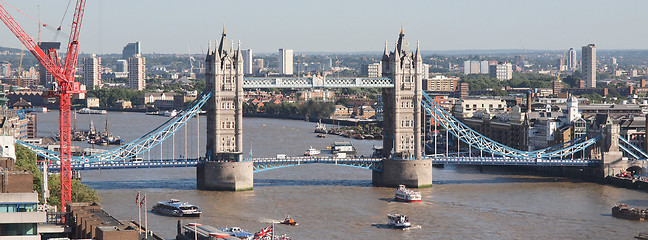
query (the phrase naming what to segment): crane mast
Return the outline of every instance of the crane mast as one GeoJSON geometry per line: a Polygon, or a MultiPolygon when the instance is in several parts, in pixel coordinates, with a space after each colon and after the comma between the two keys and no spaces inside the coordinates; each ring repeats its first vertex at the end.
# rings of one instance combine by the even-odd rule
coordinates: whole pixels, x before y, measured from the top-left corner
{"type": "Polygon", "coordinates": [[[66,211],[66,204],[71,202],[71,134],[70,124],[71,120],[70,116],[71,94],[85,92],[80,89],[80,84],[74,81],[74,77],[76,70],[76,64],[78,60],[78,47],[79,43],[78,39],[85,7],[86,0],[77,0],[71,30],[66,59],[63,67],[61,67],[58,55],[53,49],[48,49],[50,54],[46,54],[5,9],[1,4],[0,7],[0,19],[36,58],[57,81],[54,88],[48,93],[59,98],[59,124],[60,146],[61,176],[61,211],[66,211]]]}

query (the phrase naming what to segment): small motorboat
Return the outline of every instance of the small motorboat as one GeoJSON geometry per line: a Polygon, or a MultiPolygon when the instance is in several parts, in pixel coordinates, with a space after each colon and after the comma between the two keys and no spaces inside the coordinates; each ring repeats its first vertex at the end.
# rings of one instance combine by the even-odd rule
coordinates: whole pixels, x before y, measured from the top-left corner
{"type": "Polygon", "coordinates": [[[389,214],[388,217],[388,225],[394,228],[409,228],[411,225],[409,221],[409,219],[406,215],[396,214],[389,214]]]}
{"type": "Polygon", "coordinates": [[[282,224],[295,226],[299,224],[293,219],[289,217],[287,217],[281,222],[280,223],[282,224]]]}
{"type": "Polygon", "coordinates": [[[317,136],[319,138],[325,138],[326,136],[326,135],[322,133],[318,133],[317,136]]]}

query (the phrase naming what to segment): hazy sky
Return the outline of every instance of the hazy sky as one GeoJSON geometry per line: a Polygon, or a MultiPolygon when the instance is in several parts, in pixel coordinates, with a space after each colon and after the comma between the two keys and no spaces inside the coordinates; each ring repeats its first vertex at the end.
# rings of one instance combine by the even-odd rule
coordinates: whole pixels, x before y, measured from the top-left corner
{"type": "MultiPolygon", "coordinates": [[[[330,0],[322,1],[298,0],[269,0],[257,1],[235,0],[88,0],[80,38],[81,53],[119,53],[128,42],[141,41],[143,53],[203,53],[209,40],[218,40],[225,22],[228,39],[241,42],[243,48],[251,48],[256,53],[276,52],[280,48],[294,49],[295,53],[304,52],[331,52],[382,51],[386,39],[391,50],[402,25],[411,47],[419,40],[423,50],[518,49],[565,49],[570,47],[579,48],[589,43],[595,43],[599,49],[648,49],[648,32],[645,25],[648,21],[648,1],[642,0],[599,1],[595,0],[459,0],[437,1],[330,0]]],[[[37,19],[38,14],[37,5],[40,5],[42,22],[57,28],[66,9],[67,0],[0,0],[0,2],[35,39],[37,35],[37,22],[7,6],[6,2],[37,19]]],[[[44,28],[41,41],[68,41],[69,28],[76,0],[72,0],[61,33],[44,28]]],[[[19,48],[21,44],[5,26],[0,26],[0,46],[19,48]]]]}

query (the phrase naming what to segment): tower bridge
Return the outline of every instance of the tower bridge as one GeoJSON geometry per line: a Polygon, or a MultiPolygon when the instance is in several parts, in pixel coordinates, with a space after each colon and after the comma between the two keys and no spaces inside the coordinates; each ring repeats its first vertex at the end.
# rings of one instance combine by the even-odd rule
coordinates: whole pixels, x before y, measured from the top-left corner
{"type": "Polygon", "coordinates": [[[301,88],[382,87],[384,121],[383,151],[389,153],[382,163],[383,171],[373,171],[372,180],[376,186],[394,186],[405,184],[411,187],[423,187],[432,185],[432,163],[430,159],[424,159],[422,155],[421,129],[422,111],[421,107],[423,74],[424,69],[418,43],[415,52],[410,52],[402,28],[395,47],[390,53],[386,42],[382,58],[383,78],[329,78],[323,77],[301,78],[255,78],[245,79],[243,75],[243,61],[239,45],[236,51],[229,45],[224,30],[219,44],[213,51],[210,45],[206,58],[206,87],[213,94],[206,103],[207,119],[207,161],[200,163],[197,168],[197,184],[199,189],[216,190],[228,190],[249,189],[253,188],[253,164],[242,160],[243,151],[242,142],[243,133],[242,120],[243,88],[263,88],[280,87],[301,88]]]}
{"type": "MultiPolygon", "coordinates": [[[[372,170],[372,182],[378,186],[392,186],[404,184],[410,187],[424,187],[432,185],[432,164],[496,165],[501,166],[541,166],[585,168],[594,175],[602,178],[637,165],[648,158],[647,154],[619,135],[619,126],[608,118],[600,125],[589,129],[586,135],[562,144],[534,151],[526,151],[510,147],[487,138],[455,118],[441,107],[429,96],[422,91],[423,71],[422,60],[418,43],[415,51],[410,52],[402,29],[393,51],[389,51],[386,43],[382,58],[383,78],[331,78],[324,76],[277,78],[244,78],[243,73],[243,62],[239,45],[236,50],[229,45],[224,32],[218,45],[214,49],[210,46],[206,58],[206,91],[176,116],[141,137],[115,149],[91,156],[73,157],[72,167],[77,170],[196,166],[198,188],[209,190],[242,190],[253,189],[253,172],[313,163],[353,166],[372,170]],[[380,159],[354,158],[347,159],[290,157],[285,159],[261,158],[243,160],[243,126],[242,117],[243,89],[270,88],[346,88],[350,87],[367,87],[382,88],[384,120],[383,151],[388,155],[380,159]],[[205,131],[207,138],[205,145],[206,153],[198,159],[190,159],[186,156],[182,159],[166,159],[151,160],[149,151],[156,146],[162,149],[162,143],[172,138],[175,152],[175,136],[183,127],[186,140],[186,124],[204,107],[207,111],[207,128],[198,132],[205,131]],[[422,122],[424,114],[433,118],[438,125],[445,129],[445,151],[441,154],[437,153],[437,138],[434,138],[434,154],[429,156],[423,154],[422,122]],[[142,162],[128,162],[148,151],[150,160],[142,162]],[[449,149],[451,137],[456,144],[456,153],[466,152],[462,155],[450,156],[454,149],[449,149]],[[461,143],[468,148],[467,152],[460,150],[461,143]]],[[[40,156],[56,162],[59,158],[58,153],[18,141],[18,143],[31,149],[40,156]]]]}

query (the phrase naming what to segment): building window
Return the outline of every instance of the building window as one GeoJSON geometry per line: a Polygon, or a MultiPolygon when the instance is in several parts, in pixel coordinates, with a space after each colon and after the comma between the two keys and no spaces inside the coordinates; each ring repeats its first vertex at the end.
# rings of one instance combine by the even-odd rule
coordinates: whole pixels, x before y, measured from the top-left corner
{"type": "Polygon", "coordinates": [[[35,212],[38,206],[34,203],[23,203],[21,204],[0,204],[0,213],[5,212],[35,212]]]}
{"type": "Polygon", "coordinates": [[[37,231],[36,232],[37,224],[35,223],[14,223],[10,224],[0,224],[0,236],[11,236],[32,235],[36,235],[37,231]]]}

